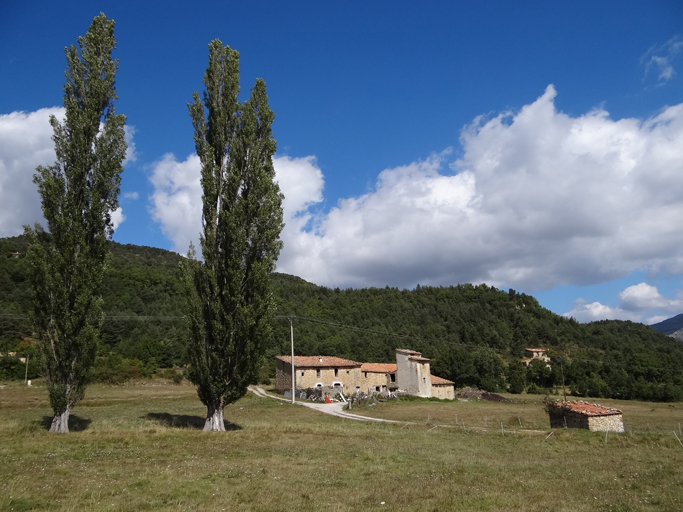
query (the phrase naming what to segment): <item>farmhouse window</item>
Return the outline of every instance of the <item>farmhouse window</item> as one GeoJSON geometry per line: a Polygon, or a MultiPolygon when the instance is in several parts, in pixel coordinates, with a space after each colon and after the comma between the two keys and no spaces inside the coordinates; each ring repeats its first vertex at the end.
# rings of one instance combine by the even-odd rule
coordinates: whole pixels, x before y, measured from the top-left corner
{"type": "Polygon", "coordinates": [[[301,371],[301,376],[303,377],[305,373],[304,371],[301,371]]]}
{"type": "Polygon", "coordinates": [[[390,378],[391,382],[395,382],[396,378],[396,376],[393,372],[391,375],[390,373],[390,378]]]}
{"type": "Polygon", "coordinates": [[[334,376],[337,377],[338,377],[339,371],[338,367],[337,369],[336,367],[334,370],[334,376]]]}
{"type": "Polygon", "coordinates": [[[369,372],[364,372],[364,377],[367,378],[367,373],[369,372]]]}
{"type": "Polygon", "coordinates": [[[321,371],[320,369],[316,369],[316,377],[319,377],[317,378],[321,377],[321,371]]]}

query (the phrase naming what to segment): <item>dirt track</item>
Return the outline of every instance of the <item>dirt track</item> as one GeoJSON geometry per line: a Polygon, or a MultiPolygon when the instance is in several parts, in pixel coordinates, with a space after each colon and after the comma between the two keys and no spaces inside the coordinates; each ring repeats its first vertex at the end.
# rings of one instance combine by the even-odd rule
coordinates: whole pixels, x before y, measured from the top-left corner
{"type": "MultiPolygon", "coordinates": [[[[315,410],[327,414],[343,418],[360,421],[367,421],[404,424],[406,422],[403,422],[378,418],[372,418],[354,414],[348,412],[343,410],[344,403],[338,402],[334,402],[330,404],[324,403],[315,403],[299,401],[295,403],[315,410]]],[[[250,386],[249,390],[258,396],[288,402],[292,400],[275,396],[268,393],[259,386],[250,386]]]]}

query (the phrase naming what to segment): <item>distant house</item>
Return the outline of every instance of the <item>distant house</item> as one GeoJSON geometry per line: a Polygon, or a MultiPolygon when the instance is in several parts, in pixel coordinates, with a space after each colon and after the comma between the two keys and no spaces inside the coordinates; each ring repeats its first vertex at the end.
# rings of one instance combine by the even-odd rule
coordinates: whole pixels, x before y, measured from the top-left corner
{"type": "MultiPolygon", "coordinates": [[[[327,356],[295,356],[294,361],[296,389],[319,388],[327,387],[338,388],[346,393],[355,389],[360,382],[360,373],[361,363],[337,357],[327,356]]],[[[276,389],[281,393],[287,390],[291,390],[291,356],[276,356],[276,389]]]]}
{"type": "Polygon", "coordinates": [[[551,428],[576,428],[585,429],[602,432],[610,431],[615,432],[624,432],[623,418],[620,410],[582,401],[561,401],[548,405],[548,410],[551,428]]]}
{"type": "Polygon", "coordinates": [[[11,257],[17,259],[20,257],[20,253],[18,252],[13,252],[12,254],[11,252],[11,257]]]}
{"type": "MultiPolygon", "coordinates": [[[[431,375],[429,364],[430,360],[421,356],[421,353],[410,350],[396,349],[397,363],[362,363],[331,356],[294,356],[295,389],[300,390],[311,388],[327,388],[338,389],[346,394],[361,392],[368,394],[394,392],[400,391],[419,396],[454,399],[454,383],[431,375]]],[[[276,356],[276,388],[281,394],[292,389],[291,356],[276,356]]]]}
{"type": "Polygon", "coordinates": [[[535,360],[541,360],[545,362],[547,367],[550,368],[550,358],[546,355],[547,349],[543,348],[525,348],[525,355],[527,358],[522,360],[522,362],[525,366],[529,366],[535,360]]]}

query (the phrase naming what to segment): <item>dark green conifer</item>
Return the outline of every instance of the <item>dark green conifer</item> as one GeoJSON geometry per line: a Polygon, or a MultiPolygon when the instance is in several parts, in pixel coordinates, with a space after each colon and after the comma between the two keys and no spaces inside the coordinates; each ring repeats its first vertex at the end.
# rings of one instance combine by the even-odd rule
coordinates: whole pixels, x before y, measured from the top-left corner
{"type": "Polygon", "coordinates": [[[99,292],[108,257],[108,240],[113,232],[111,214],[117,207],[121,172],[126,150],[124,131],[125,116],[115,114],[114,102],[116,98],[115,79],[118,62],[110,57],[115,46],[114,21],[101,14],[94,18],[85,36],[77,38],[80,50],[73,45],[65,49],[68,64],[64,89],[65,120],[61,122],[52,116],[50,120],[57,159],[54,165],[38,168],[34,179],[41,197],[42,209],[49,232],[36,223],[35,230],[25,226],[31,245],[28,253],[34,295],[32,320],[39,340],[50,401],[54,414],[50,432],[68,432],[68,421],[71,409],[83,397],[95,357],[102,319],[102,301],[99,292]]]}
{"type": "Polygon", "coordinates": [[[203,190],[202,233],[199,239],[204,263],[196,261],[193,248],[184,267],[188,300],[188,320],[190,331],[190,380],[197,386],[199,398],[208,407],[204,430],[224,431],[223,408],[242,397],[257,375],[264,342],[270,337],[273,306],[270,277],[282,245],[279,236],[283,226],[281,205],[283,197],[276,182],[272,159],[277,146],[270,129],[274,116],[268,105],[265,83],[258,78],[248,101],[239,103],[239,53],[215,39],[209,46],[209,64],[204,77],[205,90],[202,103],[198,93],[194,93],[192,103],[188,105],[194,128],[196,150],[201,162],[201,181],[203,190]]]}

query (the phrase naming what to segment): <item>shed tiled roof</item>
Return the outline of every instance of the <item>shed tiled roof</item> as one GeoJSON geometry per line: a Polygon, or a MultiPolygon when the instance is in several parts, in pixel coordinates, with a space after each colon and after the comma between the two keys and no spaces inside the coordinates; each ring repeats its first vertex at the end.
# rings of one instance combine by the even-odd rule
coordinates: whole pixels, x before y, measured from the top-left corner
{"type": "Polygon", "coordinates": [[[536,352],[537,351],[545,352],[548,350],[545,348],[525,348],[526,351],[536,352]]]}
{"type": "Polygon", "coordinates": [[[556,407],[562,409],[566,410],[587,416],[605,416],[622,414],[622,411],[617,409],[607,407],[596,404],[591,404],[584,401],[569,401],[565,402],[557,402],[556,407]]]}
{"type": "Polygon", "coordinates": [[[380,373],[392,373],[397,371],[397,364],[375,363],[363,363],[361,367],[361,371],[365,372],[380,373]]]}
{"type": "MultiPolygon", "coordinates": [[[[294,365],[298,368],[321,368],[344,367],[357,367],[361,366],[361,363],[333,356],[294,356],[294,365]]],[[[291,364],[291,356],[277,356],[276,358],[289,365],[291,364]]]]}
{"type": "Polygon", "coordinates": [[[454,385],[454,382],[443,378],[432,375],[431,376],[431,381],[432,385],[454,385]]]}

